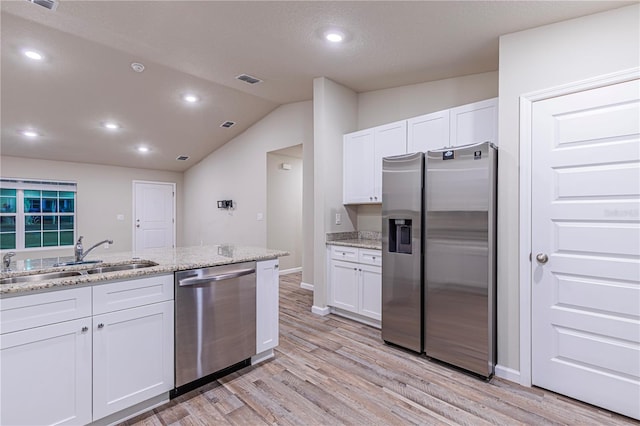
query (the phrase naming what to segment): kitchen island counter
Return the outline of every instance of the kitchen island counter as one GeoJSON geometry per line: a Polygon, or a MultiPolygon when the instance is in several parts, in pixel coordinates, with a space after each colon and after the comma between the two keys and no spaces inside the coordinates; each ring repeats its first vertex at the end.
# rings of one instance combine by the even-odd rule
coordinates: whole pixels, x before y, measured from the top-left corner
{"type": "Polygon", "coordinates": [[[29,259],[15,262],[12,266],[12,272],[4,272],[0,274],[0,279],[11,277],[37,274],[47,272],[86,271],[93,268],[133,263],[153,262],[158,265],[138,269],[79,275],[42,281],[27,282],[6,284],[0,284],[0,298],[20,295],[32,292],[46,291],[93,284],[109,281],[139,278],[151,275],[172,273],[178,271],[224,265],[244,262],[268,260],[288,255],[286,251],[254,247],[226,244],[222,245],[181,247],[173,249],[158,249],[146,250],[141,252],[97,253],[87,259],[102,259],[101,263],[95,263],[65,266],[53,266],[57,263],[61,263],[73,260],[72,257],[29,259]]]}

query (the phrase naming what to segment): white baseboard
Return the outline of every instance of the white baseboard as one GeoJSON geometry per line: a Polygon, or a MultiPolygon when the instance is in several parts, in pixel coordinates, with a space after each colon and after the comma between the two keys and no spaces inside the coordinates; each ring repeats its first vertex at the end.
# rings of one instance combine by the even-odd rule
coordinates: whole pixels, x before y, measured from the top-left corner
{"type": "Polygon", "coordinates": [[[496,365],[495,370],[495,376],[506,380],[520,384],[520,371],[500,365],[496,365]]]}
{"type": "Polygon", "coordinates": [[[280,270],[279,273],[279,275],[285,275],[300,272],[302,271],[302,267],[295,267],[297,268],[292,268],[284,270],[280,270]]]}
{"type": "Polygon", "coordinates": [[[354,320],[359,322],[376,328],[381,329],[381,321],[370,318],[357,314],[339,309],[340,308],[331,307],[331,313],[347,318],[354,320]]]}
{"type": "Polygon", "coordinates": [[[312,305],[312,313],[313,313],[317,315],[324,316],[328,315],[330,312],[330,307],[327,306],[322,308],[314,305],[313,307],[312,305]]]}
{"type": "Polygon", "coordinates": [[[305,283],[306,282],[301,282],[300,285],[300,287],[304,289],[313,291],[314,289],[314,288],[313,284],[305,283]]]}

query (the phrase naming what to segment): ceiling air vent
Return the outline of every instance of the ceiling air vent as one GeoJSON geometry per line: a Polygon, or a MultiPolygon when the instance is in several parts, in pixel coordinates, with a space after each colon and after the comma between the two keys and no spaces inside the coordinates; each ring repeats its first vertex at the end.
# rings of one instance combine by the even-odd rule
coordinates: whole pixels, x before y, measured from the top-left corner
{"type": "Polygon", "coordinates": [[[235,125],[236,123],[232,121],[224,121],[220,126],[220,127],[225,128],[229,128],[235,125]]]}
{"type": "Polygon", "coordinates": [[[176,160],[181,161],[185,161],[189,159],[189,156],[183,155],[181,155],[177,157],[176,160]]]}
{"type": "Polygon", "coordinates": [[[237,76],[236,75],[236,79],[240,80],[249,84],[254,84],[262,82],[263,81],[255,77],[246,74],[242,74],[237,76]]]}
{"type": "Polygon", "coordinates": [[[58,5],[58,0],[26,0],[30,2],[46,8],[50,10],[55,11],[58,5]]]}

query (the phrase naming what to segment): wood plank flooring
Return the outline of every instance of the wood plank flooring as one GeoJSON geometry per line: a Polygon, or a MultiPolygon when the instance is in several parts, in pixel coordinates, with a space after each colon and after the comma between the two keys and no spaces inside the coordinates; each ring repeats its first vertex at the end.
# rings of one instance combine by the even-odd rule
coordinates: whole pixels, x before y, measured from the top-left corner
{"type": "Polygon", "coordinates": [[[559,425],[639,425],[634,420],[537,388],[527,388],[496,378],[486,382],[399,349],[385,345],[380,338],[380,330],[333,315],[321,317],[311,313],[312,292],[300,288],[300,274],[291,274],[280,278],[280,343],[274,359],[255,366],[248,367],[179,397],[162,406],[122,424],[127,426],[186,425],[427,425],[559,425]]]}

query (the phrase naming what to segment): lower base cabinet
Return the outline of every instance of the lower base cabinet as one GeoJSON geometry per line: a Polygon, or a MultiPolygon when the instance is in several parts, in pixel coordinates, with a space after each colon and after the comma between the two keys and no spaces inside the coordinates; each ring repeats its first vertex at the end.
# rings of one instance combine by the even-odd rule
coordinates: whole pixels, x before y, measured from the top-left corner
{"type": "Polygon", "coordinates": [[[0,299],[0,425],[80,425],[87,424],[173,389],[173,275],[164,275],[79,288],[0,299]]]}
{"type": "Polygon", "coordinates": [[[174,311],[173,300],[140,307],[93,316],[93,419],[100,419],[173,389],[173,321],[174,311]]]}
{"type": "Polygon", "coordinates": [[[257,262],[256,285],[256,354],[260,354],[278,346],[279,340],[279,264],[278,259],[257,262]]]}
{"type": "Polygon", "coordinates": [[[92,340],[90,328],[91,322],[89,317],[0,335],[0,425],[81,425],[92,422],[92,340]]]}
{"type": "Polygon", "coordinates": [[[339,314],[350,313],[357,314],[352,318],[379,327],[381,319],[381,252],[376,250],[337,246],[328,246],[328,260],[329,305],[340,310],[334,312],[339,314]]]}

